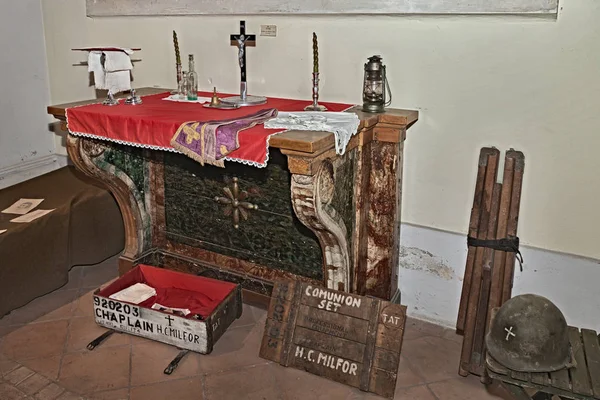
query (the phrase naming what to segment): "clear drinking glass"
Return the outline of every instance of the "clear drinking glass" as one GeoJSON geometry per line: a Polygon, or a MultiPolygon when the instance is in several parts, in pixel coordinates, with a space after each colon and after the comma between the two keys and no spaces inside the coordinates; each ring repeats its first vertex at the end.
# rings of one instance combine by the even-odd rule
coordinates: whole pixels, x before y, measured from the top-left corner
{"type": "Polygon", "coordinates": [[[181,100],[187,99],[187,91],[188,83],[187,85],[188,78],[187,73],[186,71],[182,71],[181,78],[178,89],[178,95],[179,99],[183,99],[181,100]]]}

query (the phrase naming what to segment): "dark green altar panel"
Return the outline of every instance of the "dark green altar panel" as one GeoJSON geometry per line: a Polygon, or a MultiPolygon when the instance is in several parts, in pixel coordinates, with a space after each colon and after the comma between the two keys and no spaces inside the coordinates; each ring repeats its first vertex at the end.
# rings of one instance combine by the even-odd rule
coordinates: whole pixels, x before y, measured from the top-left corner
{"type": "Polygon", "coordinates": [[[167,238],[172,241],[256,263],[267,267],[286,271],[318,280],[323,280],[322,251],[315,235],[298,220],[292,209],[290,190],[290,174],[287,169],[286,158],[277,149],[270,149],[270,159],[267,168],[257,168],[227,161],[225,169],[207,165],[203,166],[185,156],[177,154],[165,154],[165,211],[167,238]],[[214,197],[225,197],[224,187],[228,187],[233,190],[233,177],[238,177],[239,190],[247,191],[248,195],[245,201],[258,205],[258,210],[248,210],[249,220],[240,219],[239,228],[235,230],[232,215],[226,215],[226,206],[215,202],[214,197]]]}
{"type": "Polygon", "coordinates": [[[144,168],[146,160],[144,156],[144,150],[145,149],[111,143],[106,145],[106,150],[103,156],[104,161],[114,166],[130,178],[141,195],[143,195],[145,191],[145,183],[144,168]]]}

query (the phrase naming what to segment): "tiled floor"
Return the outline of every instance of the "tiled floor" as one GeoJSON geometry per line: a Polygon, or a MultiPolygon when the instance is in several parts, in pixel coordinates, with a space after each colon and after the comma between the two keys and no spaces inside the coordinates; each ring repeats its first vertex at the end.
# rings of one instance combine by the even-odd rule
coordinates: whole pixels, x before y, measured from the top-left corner
{"type": "MultiPolygon", "coordinates": [[[[62,288],[38,299],[0,319],[0,400],[27,399],[50,400],[94,399],[117,400],[123,399],[140,400],[202,400],[253,399],[265,400],[320,399],[382,399],[343,385],[296,370],[279,366],[258,357],[266,313],[262,310],[245,305],[242,317],[234,323],[218,342],[210,355],[188,354],[171,376],[163,374],[163,370],[179,351],[175,348],[164,344],[124,334],[115,334],[93,351],[86,350],[86,345],[106,330],[94,324],[91,291],[117,276],[116,257],[96,266],[76,267],[71,271],[69,283],[62,288]]],[[[395,399],[418,400],[476,400],[511,399],[500,387],[484,387],[476,377],[463,378],[456,374],[462,339],[451,331],[409,318],[407,322],[395,399]]]]}

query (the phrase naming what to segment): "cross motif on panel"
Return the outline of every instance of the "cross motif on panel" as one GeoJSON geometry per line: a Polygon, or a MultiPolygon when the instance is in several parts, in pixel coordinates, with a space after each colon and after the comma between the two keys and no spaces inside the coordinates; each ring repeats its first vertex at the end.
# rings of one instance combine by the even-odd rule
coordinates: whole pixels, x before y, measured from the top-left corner
{"type": "Polygon", "coordinates": [[[504,329],[507,333],[506,339],[504,340],[509,341],[510,337],[511,336],[516,337],[516,334],[512,332],[513,328],[512,325],[510,328],[506,328],[506,326],[504,329]]]}

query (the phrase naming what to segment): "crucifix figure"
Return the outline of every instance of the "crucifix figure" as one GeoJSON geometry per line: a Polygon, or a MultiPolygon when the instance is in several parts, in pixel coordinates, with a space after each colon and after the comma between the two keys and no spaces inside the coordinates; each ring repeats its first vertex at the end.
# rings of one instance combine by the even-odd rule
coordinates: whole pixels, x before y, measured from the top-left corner
{"type": "Polygon", "coordinates": [[[240,68],[241,83],[240,84],[240,96],[229,97],[222,99],[222,101],[239,105],[241,106],[246,105],[264,104],[266,101],[266,97],[248,96],[247,93],[246,66],[247,66],[246,59],[246,47],[256,47],[256,35],[252,34],[247,34],[245,30],[245,21],[240,21],[240,34],[230,34],[230,45],[238,47],[238,61],[240,68]]]}
{"type": "MultiPolygon", "coordinates": [[[[246,42],[253,39],[251,39],[243,34],[241,34],[236,38],[238,49],[238,58],[240,67],[242,71],[242,76],[246,75],[245,74],[245,66],[244,68],[245,62],[245,50],[246,42]]],[[[234,37],[237,35],[233,35],[234,37]]]]}

